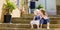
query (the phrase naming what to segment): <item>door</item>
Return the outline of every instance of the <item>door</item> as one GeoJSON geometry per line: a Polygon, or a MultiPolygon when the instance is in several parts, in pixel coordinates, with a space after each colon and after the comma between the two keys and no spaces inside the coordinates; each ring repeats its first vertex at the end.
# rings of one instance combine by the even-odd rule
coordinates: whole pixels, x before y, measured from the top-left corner
{"type": "Polygon", "coordinates": [[[57,15],[60,15],[60,0],[56,0],[56,3],[57,15]]]}

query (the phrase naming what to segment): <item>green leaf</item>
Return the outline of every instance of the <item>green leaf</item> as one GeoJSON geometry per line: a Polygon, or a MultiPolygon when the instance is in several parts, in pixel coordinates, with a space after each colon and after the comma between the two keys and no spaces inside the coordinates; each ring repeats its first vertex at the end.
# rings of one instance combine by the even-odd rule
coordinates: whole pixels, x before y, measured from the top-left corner
{"type": "Polygon", "coordinates": [[[41,4],[39,5],[38,5],[37,9],[43,8],[43,5],[41,4]]]}
{"type": "Polygon", "coordinates": [[[9,1],[11,0],[6,0],[6,3],[4,7],[6,11],[7,10],[8,11],[9,9],[9,12],[12,12],[16,7],[15,3],[11,2],[9,1]]]}

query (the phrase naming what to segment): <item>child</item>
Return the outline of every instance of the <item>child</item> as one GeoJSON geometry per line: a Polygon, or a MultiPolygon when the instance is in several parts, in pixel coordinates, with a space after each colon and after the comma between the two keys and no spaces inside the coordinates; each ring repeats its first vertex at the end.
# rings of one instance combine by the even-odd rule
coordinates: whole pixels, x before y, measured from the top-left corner
{"type": "Polygon", "coordinates": [[[47,25],[47,29],[49,29],[49,26],[50,20],[47,14],[44,10],[40,10],[41,12],[40,11],[42,18],[40,21],[41,25],[42,28],[42,24],[46,22],[43,21],[46,20],[47,25]]]}
{"type": "Polygon", "coordinates": [[[35,15],[33,19],[30,23],[31,24],[31,28],[33,28],[33,24],[36,24],[38,29],[39,29],[39,27],[40,17],[39,10],[37,8],[34,12],[34,16],[35,15]]]}

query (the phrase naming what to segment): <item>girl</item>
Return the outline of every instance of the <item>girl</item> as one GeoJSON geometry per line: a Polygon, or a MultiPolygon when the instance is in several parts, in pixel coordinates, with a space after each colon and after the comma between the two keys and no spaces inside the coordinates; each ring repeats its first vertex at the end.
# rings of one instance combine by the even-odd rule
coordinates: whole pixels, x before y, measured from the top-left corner
{"type": "Polygon", "coordinates": [[[47,29],[49,29],[49,26],[50,20],[47,14],[44,10],[40,10],[41,12],[40,13],[42,17],[42,20],[41,18],[40,23],[42,28],[42,24],[45,23],[44,20],[46,21],[47,25],[47,29]]]}
{"type": "Polygon", "coordinates": [[[39,10],[37,8],[35,12],[34,10],[34,17],[32,21],[30,22],[31,26],[31,28],[33,28],[33,24],[36,24],[38,29],[39,29],[39,27],[40,17],[39,10]]]}

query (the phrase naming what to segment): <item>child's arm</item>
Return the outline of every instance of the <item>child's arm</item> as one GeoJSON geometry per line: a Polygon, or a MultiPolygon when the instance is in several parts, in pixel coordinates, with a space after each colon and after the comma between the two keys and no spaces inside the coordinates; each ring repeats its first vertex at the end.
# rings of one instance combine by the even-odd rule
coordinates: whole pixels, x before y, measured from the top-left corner
{"type": "Polygon", "coordinates": [[[33,20],[35,20],[35,16],[34,15],[33,20]]]}
{"type": "Polygon", "coordinates": [[[40,14],[40,19],[41,21],[42,17],[40,14]]]}

